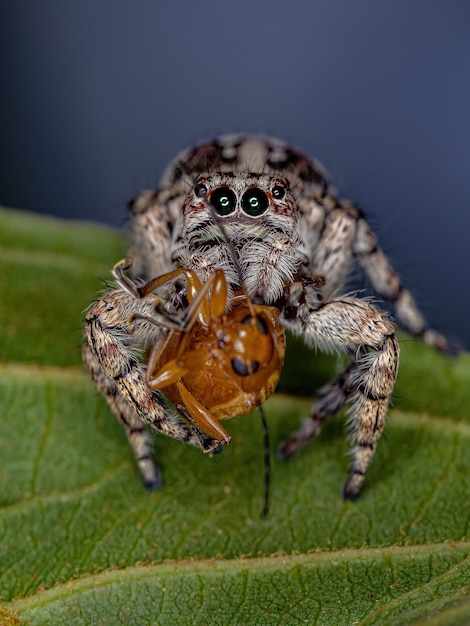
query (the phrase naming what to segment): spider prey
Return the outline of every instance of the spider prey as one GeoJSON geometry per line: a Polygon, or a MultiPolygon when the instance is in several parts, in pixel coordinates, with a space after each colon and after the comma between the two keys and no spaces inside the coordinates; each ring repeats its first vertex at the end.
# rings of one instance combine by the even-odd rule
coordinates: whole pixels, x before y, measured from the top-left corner
{"type": "MultiPolygon", "coordinates": [[[[356,259],[377,294],[391,302],[399,325],[439,349],[447,349],[446,338],[427,328],[423,316],[379,247],[360,209],[350,202],[339,200],[322,166],[276,140],[260,137],[227,136],[182,153],[165,172],[158,190],[141,194],[130,206],[131,240],[129,255],[133,260],[131,279],[138,285],[181,267],[195,273],[203,285],[218,270],[222,270],[229,288],[228,300],[241,288],[240,274],[249,295],[257,305],[276,307],[280,312],[280,322],[312,346],[327,351],[345,351],[352,361],[342,374],[318,393],[310,416],[279,450],[279,456],[286,460],[318,432],[324,419],[338,411],[346,403],[350,404],[350,433],[353,446],[349,475],[342,490],[345,498],[354,499],[358,496],[384,426],[390,397],[397,375],[399,348],[390,319],[366,300],[340,294],[352,262],[356,259]],[[212,212],[223,224],[231,245],[224,238],[212,212]],[[320,290],[313,277],[324,276],[324,285],[320,290]]],[[[187,310],[188,300],[185,282],[171,281],[163,297],[152,294],[142,298],[121,282],[91,306],[86,317],[84,359],[94,381],[125,429],[147,488],[159,487],[161,477],[152,457],[152,448],[145,424],[169,436],[209,452],[224,441],[193,424],[180,405],[171,409],[161,393],[146,383],[146,365],[135,352],[157,346],[168,336],[168,319],[187,310]],[[155,302],[158,297],[161,324],[155,323],[155,302]]]]}
{"type": "Polygon", "coordinates": [[[129,262],[121,261],[112,270],[119,284],[134,297],[142,299],[151,296],[157,316],[145,318],[136,312],[132,320],[143,319],[162,328],[168,328],[168,336],[151,347],[146,370],[147,386],[151,389],[165,389],[166,397],[180,407],[198,432],[211,438],[209,446],[230,444],[231,438],[218,421],[250,413],[270,396],[277,385],[284,360],[285,348],[285,332],[279,321],[278,308],[256,305],[241,291],[234,294],[229,315],[225,314],[228,302],[228,289],[225,275],[221,269],[216,270],[203,285],[194,271],[181,268],[150,281],[145,285],[138,287],[122,273],[130,267],[129,262]],[[152,293],[160,286],[184,274],[186,282],[186,293],[189,304],[182,319],[159,315],[163,301],[152,293]]]}

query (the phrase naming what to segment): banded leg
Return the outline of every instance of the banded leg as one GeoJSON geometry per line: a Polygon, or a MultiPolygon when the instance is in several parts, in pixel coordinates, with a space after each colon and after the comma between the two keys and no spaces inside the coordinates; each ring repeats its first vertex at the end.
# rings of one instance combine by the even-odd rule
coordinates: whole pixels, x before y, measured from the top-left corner
{"type": "Polygon", "coordinates": [[[310,209],[305,208],[308,226],[313,227],[320,231],[321,235],[318,240],[312,242],[313,246],[310,252],[311,256],[311,266],[307,271],[311,274],[319,274],[325,276],[326,285],[323,291],[325,299],[331,297],[339,291],[343,286],[350,269],[359,211],[352,205],[341,203],[333,196],[326,196],[320,199],[310,199],[310,209]],[[311,223],[314,215],[315,222],[311,223]]]}
{"type": "Polygon", "coordinates": [[[394,327],[387,317],[368,303],[358,299],[346,298],[326,301],[316,310],[310,312],[309,320],[291,324],[294,332],[301,333],[308,343],[328,351],[347,350],[355,359],[340,378],[322,390],[314,406],[313,414],[293,436],[281,448],[279,454],[281,458],[289,458],[309,439],[317,433],[324,419],[339,410],[346,402],[350,403],[350,435],[353,446],[349,475],[342,492],[345,498],[354,499],[359,496],[366,472],[373,458],[378,440],[384,429],[389,400],[396,379],[399,360],[399,346],[394,334],[394,327]]]}
{"type": "Polygon", "coordinates": [[[84,360],[98,388],[104,395],[119,422],[123,425],[136,458],[145,486],[149,488],[157,488],[161,482],[161,476],[151,457],[151,443],[143,428],[145,424],[170,437],[191,444],[200,449],[211,448],[211,440],[200,433],[186,422],[175,412],[170,411],[159,392],[149,388],[146,382],[146,373],[144,367],[133,354],[131,345],[145,345],[141,336],[156,340],[161,339],[161,329],[156,331],[155,326],[144,321],[132,324],[132,334],[129,325],[126,321],[137,311],[143,315],[149,315],[152,311],[152,298],[137,301],[125,290],[118,290],[107,294],[90,308],[86,317],[85,334],[86,341],[83,351],[84,360]]]}
{"type": "Polygon", "coordinates": [[[118,388],[114,381],[107,375],[101,367],[95,355],[88,344],[84,342],[82,352],[83,360],[91,375],[92,379],[100,392],[102,393],[119,423],[124,427],[129,443],[133,451],[135,459],[145,487],[150,490],[158,489],[162,483],[162,475],[160,470],[156,465],[153,459],[153,446],[149,436],[145,429],[143,420],[130,407],[119,394],[118,388]]]}
{"type": "Polygon", "coordinates": [[[174,188],[167,188],[154,192],[150,191],[144,192],[138,196],[129,204],[129,214],[131,225],[131,243],[128,256],[133,258],[132,276],[143,278],[162,275],[174,269],[171,252],[172,229],[181,212],[181,206],[184,196],[183,192],[174,188]]]}
{"type": "Polygon", "coordinates": [[[354,251],[363,270],[375,291],[382,297],[392,303],[398,323],[406,330],[415,336],[422,338],[425,343],[443,351],[452,351],[448,340],[441,334],[427,327],[425,320],[410,292],[404,288],[398,276],[388,260],[378,245],[377,239],[364,219],[360,218],[358,222],[354,247],[354,251]]]}
{"type": "Polygon", "coordinates": [[[340,289],[346,278],[353,256],[357,258],[359,264],[375,292],[393,305],[395,315],[400,326],[429,345],[444,351],[452,351],[452,347],[444,336],[427,327],[425,320],[411,294],[402,284],[397,274],[379,246],[377,239],[364,218],[360,209],[350,202],[337,200],[334,196],[311,199],[302,207],[308,227],[321,231],[321,238],[313,238],[310,273],[325,275],[326,281],[324,296],[329,297],[340,289]]]}

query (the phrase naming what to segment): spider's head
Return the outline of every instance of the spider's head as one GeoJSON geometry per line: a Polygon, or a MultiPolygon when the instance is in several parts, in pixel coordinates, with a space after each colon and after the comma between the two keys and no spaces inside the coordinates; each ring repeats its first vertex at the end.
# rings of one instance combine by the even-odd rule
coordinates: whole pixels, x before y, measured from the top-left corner
{"type": "Polygon", "coordinates": [[[291,281],[305,257],[304,247],[301,242],[299,223],[299,210],[287,180],[283,177],[255,173],[223,172],[202,175],[196,179],[185,199],[183,210],[174,238],[174,259],[182,266],[193,268],[200,274],[207,274],[219,267],[226,273],[229,284],[236,289],[240,285],[240,279],[245,282],[250,296],[266,303],[275,301],[282,293],[284,284],[291,281]],[[233,249],[239,261],[239,269],[233,262],[233,249]]]}

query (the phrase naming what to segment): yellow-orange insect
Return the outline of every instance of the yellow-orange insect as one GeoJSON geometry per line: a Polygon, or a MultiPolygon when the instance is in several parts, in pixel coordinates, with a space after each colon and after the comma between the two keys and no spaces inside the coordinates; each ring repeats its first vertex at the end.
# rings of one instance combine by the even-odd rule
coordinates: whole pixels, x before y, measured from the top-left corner
{"type": "Polygon", "coordinates": [[[282,369],[285,351],[285,332],[279,321],[279,310],[273,307],[255,305],[241,290],[235,293],[228,312],[228,290],[225,276],[222,270],[216,270],[203,285],[194,271],[181,268],[151,281],[138,289],[140,297],[144,297],[161,285],[184,274],[189,305],[182,321],[166,320],[160,314],[156,322],[168,326],[167,339],[153,348],[149,356],[147,370],[147,384],[152,389],[163,389],[167,398],[180,408],[184,407],[188,419],[198,430],[214,440],[214,445],[230,443],[231,437],[218,421],[247,414],[266,401],[275,389],[282,369]]]}

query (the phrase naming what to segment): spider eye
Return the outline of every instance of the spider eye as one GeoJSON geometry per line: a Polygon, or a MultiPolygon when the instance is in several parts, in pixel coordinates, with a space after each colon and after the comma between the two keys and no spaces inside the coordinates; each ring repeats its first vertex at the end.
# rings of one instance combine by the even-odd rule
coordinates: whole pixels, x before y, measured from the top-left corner
{"type": "Polygon", "coordinates": [[[245,213],[251,216],[258,216],[265,212],[269,205],[269,201],[267,196],[261,189],[257,188],[251,188],[245,192],[242,198],[242,207],[245,213]]]}
{"type": "Polygon", "coordinates": [[[273,187],[272,192],[273,196],[277,199],[282,199],[285,195],[285,190],[282,186],[278,185],[277,185],[273,187]]]}
{"type": "Polygon", "coordinates": [[[207,193],[207,188],[204,184],[200,183],[194,187],[194,192],[196,196],[200,198],[204,197],[207,193]]]}
{"type": "Polygon", "coordinates": [[[236,196],[234,192],[228,187],[223,186],[216,189],[212,192],[210,200],[213,206],[215,211],[218,215],[225,216],[230,214],[234,212],[236,207],[236,196]]]}

